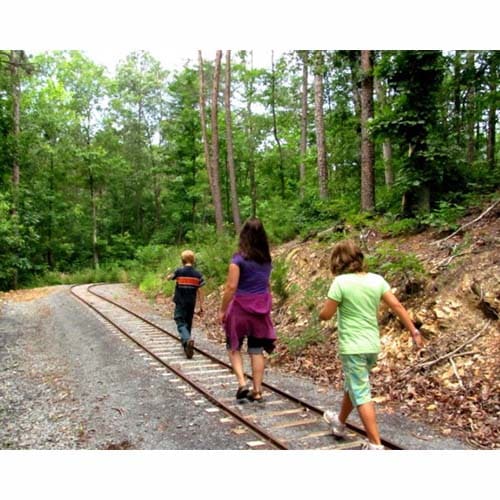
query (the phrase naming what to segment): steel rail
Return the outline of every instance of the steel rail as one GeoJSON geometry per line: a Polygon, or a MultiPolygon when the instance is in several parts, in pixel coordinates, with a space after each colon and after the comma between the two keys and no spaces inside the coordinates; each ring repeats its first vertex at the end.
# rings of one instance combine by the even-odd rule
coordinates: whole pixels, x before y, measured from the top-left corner
{"type": "MultiPolygon", "coordinates": [[[[150,355],[157,361],[174,373],[206,397],[212,403],[225,411],[251,429],[266,440],[278,448],[285,450],[289,448],[286,445],[268,433],[258,425],[246,419],[227,405],[215,398],[201,386],[174,367],[170,365],[163,360],[142,343],[132,336],[121,327],[91,304],[85,300],[73,291],[74,287],[83,285],[74,285],[70,287],[71,294],[93,310],[150,355]]],[[[88,286],[87,290],[92,294],[117,306],[163,332],[171,336],[176,337],[159,326],[109,299],[105,298],[94,292],[88,286]]],[[[212,360],[221,361],[211,356],[209,356],[212,360]]],[[[203,354],[202,350],[196,349],[201,353],[203,354]]],[[[91,286],[98,286],[96,284],[91,286]]]]}
{"type": "MultiPolygon", "coordinates": [[[[190,381],[180,372],[176,369],[169,366],[157,357],[154,353],[149,353],[156,359],[173,371],[180,377],[189,382],[191,385],[204,394],[217,405],[225,409],[239,420],[253,428],[256,427],[254,430],[267,439],[268,433],[255,424],[248,421],[230,408],[216,400],[202,388],[198,388],[196,382],[190,381]]],[[[178,341],[178,336],[170,332],[156,323],[138,314],[127,307],[107,297],[103,296],[92,289],[97,286],[101,286],[105,283],[96,283],[89,286],[87,289],[90,293],[110,303],[134,316],[178,341]]],[[[262,386],[273,392],[320,415],[324,414],[324,410],[273,385],[263,381],[262,386]]],[[[195,346],[194,349],[214,362],[219,364],[227,368],[232,371],[232,366],[226,362],[216,357],[210,353],[200,348],[195,346]]],[[[388,440],[381,438],[381,442],[386,448],[394,450],[402,450],[402,447],[388,440]]],[[[366,431],[357,425],[346,422],[346,427],[366,437],[367,435],[366,431]]],[[[276,446],[282,449],[288,449],[286,445],[276,440],[276,446]]],[[[125,332],[123,333],[137,343],[139,343],[125,332]]],[[[253,379],[250,374],[245,373],[246,377],[253,379]]],[[[274,441],[275,437],[270,440],[274,441]]],[[[120,332],[123,329],[119,328],[120,332]]],[[[145,349],[142,345],[141,348],[145,349]]]]}

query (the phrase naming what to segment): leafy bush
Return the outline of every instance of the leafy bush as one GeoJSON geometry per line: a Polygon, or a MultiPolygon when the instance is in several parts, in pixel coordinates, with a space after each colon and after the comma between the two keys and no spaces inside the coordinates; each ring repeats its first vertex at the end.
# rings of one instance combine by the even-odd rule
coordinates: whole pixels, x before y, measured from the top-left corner
{"type": "Polygon", "coordinates": [[[162,277],[158,273],[154,272],[147,272],[143,278],[139,286],[140,290],[145,293],[148,298],[154,298],[162,292],[162,277]]]}
{"type": "Polygon", "coordinates": [[[291,337],[281,336],[280,340],[287,348],[292,355],[297,355],[309,346],[323,343],[327,340],[325,334],[321,332],[320,328],[314,323],[307,327],[299,336],[291,337]]]}
{"type": "Polygon", "coordinates": [[[382,275],[393,285],[403,287],[406,293],[410,294],[420,289],[425,279],[425,270],[419,259],[413,254],[407,252],[399,251],[387,244],[378,246],[372,255],[367,256],[366,261],[369,269],[382,275]]]}
{"type": "Polygon", "coordinates": [[[271,282],[272,290],[277,297],[282,301],[286,300],[289,296],[289,290],[287,289],[288,279],[288,265],[285,259],[275,259],[273,262],[273,269],[271,277],[271,282]]]}
{"type": "Polygon", "coordinates": [[[429,214],[419,217],[422,224],[435,228],[441,231],[453,231],[459,227],[458,220],[465,214],[465,208],[461,206],[444,201],[440,201],[437,209],[432,210],[429,214]]]}
{"type": "Polygon", "coordinates": [[[381,224],[380,228],[386,233],[392,236],[397,236],[404,235],[413,234],[419,231],[421,227],[420,223],[417,219],[409,218],[404,218],[393,220],[388,222],[387,220],[381,224]]]}
{"type": "Polygon", "coordinates": [[[326,278],[317,278],[312,281],[310,287],[305,291],[304,298],[304,304],[309,311],[313,311],[323,300],[326,296],[330,282],[330,280],[326,278]]]}

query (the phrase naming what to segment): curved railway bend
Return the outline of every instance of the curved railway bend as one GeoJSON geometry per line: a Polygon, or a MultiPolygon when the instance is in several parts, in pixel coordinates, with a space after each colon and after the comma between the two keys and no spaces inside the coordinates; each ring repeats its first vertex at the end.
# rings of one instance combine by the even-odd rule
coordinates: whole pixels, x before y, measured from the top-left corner
{"type": "MultiPolygon", "coordinates": [[[[222,347],[206,340],[202,331],[195,328],[195,356],[190,360],[186,359],[175,331],[175,324],[145,301],[129,293],[127,286],[94,284],[55,288],[51,293],[34,301],[2,305],[0,335],[9,330],[0,347],[0,359],[18,368],[20,361],[12,358],[18,350],[36,358],[40,349],[47,349],[41,370],[42,386],[56,402],[45,402],[47,408],[38,421],[49,418],[52,436],[26,437],[26,429],[30,428],[28,415],[18,416],[23,428],[0,426],[0,448],[43,448],[230,449],[357,450],[366,439],[356,418],[350,423],[348,439],[338,440],[333,437],[322,417],[323,409],[338,404],[339,395],[318,387],[306,380],[268,370],[264,390],[265,402],[237,404],[235,400],[235,380],[222,347]],[[58,424],[66,426],[64,437],[57,433],[58,424]],[[15,332],[24,328],[24,338],[17,338],[15,332]],[[55,380],[48,382],[51,369],[55,380]],[[31,334],[37,339],[30,342],[31,334]]],[[[396,415],[379,412],[380,426],[385,446],[390,449],[467,449],[465,445],[448,438],[442,438],[435,431],[396,415]]],[[[15,382],[9,379],[13,386],[9,411],[23,413],[13,402],[22,396],[16,394],[15,382]]],[[[27,377],[26,369],[14,370],[10,376],[27,377]]],[[[9,416],[0,413],[0,424],[9,416]]],[[[35,400],[41,394],[29,395],[35,400]]]]}

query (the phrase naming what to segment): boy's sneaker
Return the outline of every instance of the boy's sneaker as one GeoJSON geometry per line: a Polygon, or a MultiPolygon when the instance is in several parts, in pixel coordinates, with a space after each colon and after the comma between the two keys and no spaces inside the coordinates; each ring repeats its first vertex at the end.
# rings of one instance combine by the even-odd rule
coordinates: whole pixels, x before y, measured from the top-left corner
{"type": "Polygon", "coordinates": [[[384,446],[375,444],[368,441],[369,442],[364,443],[361,448],[363,450],[385,450],[384,446]]]}
{"type": "Polygon", "coordinates": [[[334,436],[342,438],[346,437],[346,425],[341,423],[338,417],[338,414],[330,410],[326,410],[323,415],[323,418],[330,426],[332,432],[334,436]]]}
{"type": "Polygon", "coordinates": [[[188,340],[184,347],[185,352],[188,359],[190,359],[193,357],[194,351],[194,340],[190,339],[191,340],[188,340]]]}

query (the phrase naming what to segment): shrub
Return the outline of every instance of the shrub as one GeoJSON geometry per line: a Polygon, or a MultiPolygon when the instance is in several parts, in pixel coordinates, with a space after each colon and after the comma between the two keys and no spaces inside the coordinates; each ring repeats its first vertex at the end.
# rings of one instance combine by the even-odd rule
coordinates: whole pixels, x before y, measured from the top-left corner
{"type": "Polygon", "coordinates": [[[326,341],[326,337],[324,333],[322,333],[318,325],[313,322],[313,324],[307,327],[300,335],[292,337],[280,337],[280,341],[284,344],[292,355],[297,355],[309,346],[322,343],[326,341]]]}
{"type": "Polygon", "coordinates": [[[289,290],[287,289],[288,279],[288,265],[285,259],[279,258],[273,261],[273,269],[271,277],[272,290],[277,297],[282,301],[286,300],[289,296],[289,290]]]}

